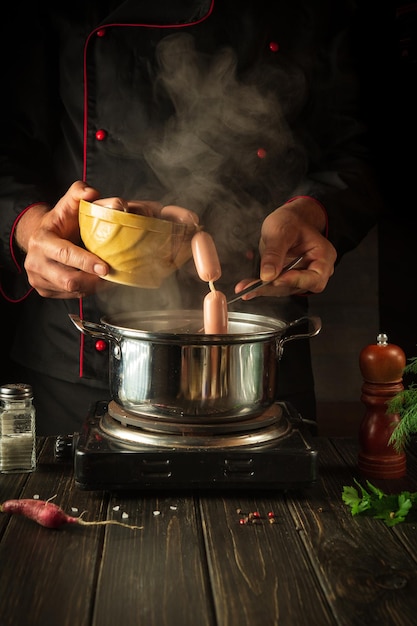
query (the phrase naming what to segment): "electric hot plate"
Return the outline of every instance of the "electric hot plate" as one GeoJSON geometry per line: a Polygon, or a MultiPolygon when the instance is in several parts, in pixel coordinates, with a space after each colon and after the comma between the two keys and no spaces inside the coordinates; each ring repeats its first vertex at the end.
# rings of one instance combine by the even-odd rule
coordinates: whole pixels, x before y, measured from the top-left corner
{"type": "Polygon", "coordinates": [[[113,402],[99,402],[91,407],[81,431],[68,438],[57,438],[55,451],[57,458],[63,457],[70,446],[74,465],[75,484],[82,490],[101,490],[214,489],[271,489],[284,490],[309,486],[317,480],[317,451],[314,446],[314,439],[306,422],[289,403],[275,403],[258,416],[220,423],[202,423],[201,419],[193,423],[180,423],[161,418],[131,414],[113,402]]]}

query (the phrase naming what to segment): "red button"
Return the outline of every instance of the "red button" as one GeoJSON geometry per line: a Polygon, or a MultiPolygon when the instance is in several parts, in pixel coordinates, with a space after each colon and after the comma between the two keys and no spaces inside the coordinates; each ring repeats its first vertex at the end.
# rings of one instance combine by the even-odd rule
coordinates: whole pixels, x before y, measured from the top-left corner
{"type": "Polygon", "coordinates": [[[263,159],[266,157],[267,153],[265,149],[264,148],[260,148],[257,150],[257,154],[258,158],[263,159]]]}
{"type": "Polygon", "coordinates": [[[97,34],[98,37],[102,37],[105,36],[106,32],[106,29],[99,29],[96,34],[97,34]]]}
{"type": "Polygon", "coordinates": [[[271,41],[269,44],[269,48],[271,52],[277,52],[279,49],[279,44],[275,41],[271,41]]]}
{"type": "Polygon", "coordinates": [[[107,343],[105,340],[101,339],[98,339],[95,344],[95,348],[98,352],[102,352],[106,350],[107,348],[107,343]]]}
{"type": "Polygon", "coordinates": [[[107,136],[107,132],[104,130],[102,129],[100,129],[96,131],[95,136],[98,141],[103,141],[107,136]]]}

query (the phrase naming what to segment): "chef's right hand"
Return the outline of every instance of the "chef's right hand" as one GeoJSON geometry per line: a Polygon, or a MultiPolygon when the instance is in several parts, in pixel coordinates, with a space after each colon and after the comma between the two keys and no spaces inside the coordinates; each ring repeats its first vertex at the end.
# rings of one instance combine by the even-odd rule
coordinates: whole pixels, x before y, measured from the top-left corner
{"type": "MultiPolygon", "coordinates": [[[[260,278],[265,281],[273,281],[270,285],[262,287],[242,298],[247,300],[260,296],[269,296],[278,297],[311,293],[321,293],[326,287],[330,278],[333,274],[337,255],[335,248],[325,236],[326,222],[325,213],[317,201],[311,198],[301,196],[279,207],[266,217],[262,225],[259,249],[261,256],[260,278]],[[279,276],[283,266],[300,256],[304,257],[294,270],[279,276]]],[[[235,286],[236,293],[251,284],[254,280],[244,279],[235,286]]]]}
{"type": "Polygon", "coordinates": [[[36,204],[26,210],[18,221],[15,232],[15,243],[26,254],[24,265],[30,285],[43,297],[68,299],[82,297],[93,293],[105,283],[100,278],[109,273],[109,267],[102,259],[81,247],[81,243],[78,219],[79,203],[81,199],[92,202],[99,198],[99,192],[80,181],[73,183],[66,193],[52,209],[47,204],[36,204]]]}

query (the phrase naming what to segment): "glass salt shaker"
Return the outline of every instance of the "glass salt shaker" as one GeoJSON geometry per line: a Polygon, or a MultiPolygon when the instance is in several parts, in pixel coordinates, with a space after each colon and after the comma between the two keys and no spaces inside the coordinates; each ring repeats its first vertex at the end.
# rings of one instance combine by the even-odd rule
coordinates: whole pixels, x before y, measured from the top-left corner
{"type": "Polygon", "coordinates": [[[36,442],[35,419],[35,409],[33,405],[33,393],[31,385],[20,383],[11,383],[0,386],[0,472],[7,473],[23,473],[33,471],[36,467],[36,442]]]}

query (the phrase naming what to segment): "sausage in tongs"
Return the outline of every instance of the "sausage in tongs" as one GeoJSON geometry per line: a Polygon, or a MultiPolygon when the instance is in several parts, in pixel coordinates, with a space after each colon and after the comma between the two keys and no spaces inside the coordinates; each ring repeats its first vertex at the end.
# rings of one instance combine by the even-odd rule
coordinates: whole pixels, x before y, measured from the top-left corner
{"type": "Polygon", "coordinates": [[[205,296],[203,304],[204,330],[205,334],[226,334],[228,331],[228,313],[226,296],[220,291],[214,289],[205,296]]]}

